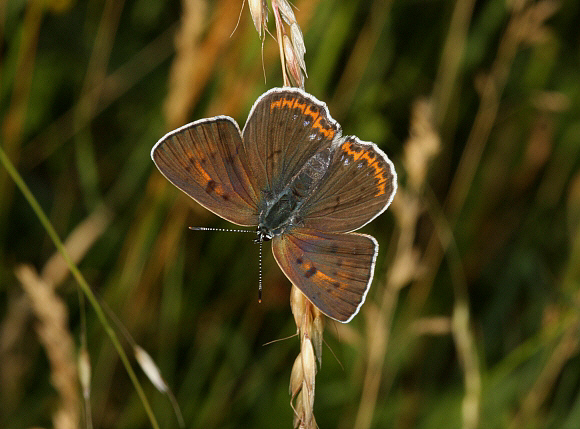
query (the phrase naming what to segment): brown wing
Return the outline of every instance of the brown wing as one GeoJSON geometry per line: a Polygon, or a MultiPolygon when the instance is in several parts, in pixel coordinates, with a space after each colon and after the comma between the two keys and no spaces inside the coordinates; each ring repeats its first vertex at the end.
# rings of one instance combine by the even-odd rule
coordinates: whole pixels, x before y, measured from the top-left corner
{"type": "Polygon", "coordinates": [[[375,239],[369,235],[356,234],[328,233],[300,228],[296,228],[290,233],[277,236],[273,239],[272,249],[277,262],[290,281],[300,289],[312,303],[328,316],[343,323],[349,322],[359,310],[364,301],[373,277],[375,261],[378,251],[378,245],[375,239]]]}
{"type": "Polygon", "coordinates": [[[220,116],[191,123],[169,133],[159,140],[153,148],[151,154],[153,160],[160,171],[168,180],[204,207],[226,220],[239,225],[258,225],[258,201],[260,193],[255,187],[252,179],[253,175],[249,167],[248,157],[243,146],[238,124],[230,117],[220,116]]]}
{"type": "Polygon", "coordinates": [[[397,177],[393,164],[385,154],[373,143],[364,142],[353,136],[349,136],[340,142],[334,150],[332,158],[326,174],[310,198],[304,204],[300,213],[304,227],[311,228],[332,232],[349,232],[360,228],[383,212],[389,205],[396,191],[397,185],[397,177]]]}
{"type": "Polygon", "coordinates": [[[331,117],[325,104],[298,88],[274,88],[263,94],[254,104],[242,133],[244,142],[257,183],[257,187],[267,193],[275,193],[281,191],[301,168],[314,154],[329,147],[335,138],[340,135],[340,127],[331,117]]]}

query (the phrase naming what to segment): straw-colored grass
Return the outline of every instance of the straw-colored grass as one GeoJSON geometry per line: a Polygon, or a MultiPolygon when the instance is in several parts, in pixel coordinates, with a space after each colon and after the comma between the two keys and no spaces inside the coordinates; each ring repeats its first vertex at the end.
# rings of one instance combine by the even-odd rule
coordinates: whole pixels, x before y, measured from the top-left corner
{"type": "MultiPolygon", "coordinates": [[[[146,402],[162,427],[179,427],[172,403],[140,373],[144,393],[135,387],[99,318],[105,316],[77,298],[78,273],[128,330],[127,350],[138,346],[156,365],[149,370],[174,392],[187,428],[291,427],[292,423],[329,428],[577,428],[580,417],[580,378],[578,348],[580,261],[580,70],[577,41],[580,10],[576,2],[505,0],[441,2],[297,0],[292,19],[283,20],[287,39],[280,45],[265,31],[263,42],[246,7],[235,32],[242,1],[221,0],[69,2],[32,0],[0,2],[0,147],[22,176],[80,271],[74,276],[3,164],[0,170],[0,427],[150,427],[146,402]],[[258,305],[258,248],[247,235],[189,230],[188,226],[229,226],[174,189],[154,168],[149,156],[152,145],[167,131],[195,119],[224,113],[243,123],[254,100],[267,89],[288,82],[299,84],[302,75],[305,89],[324,101],[345,132],[376,143],[394,160],[401,184],[391,209],[361,230],[378,238],[380,249],[373,286],[358,316],[347,325],[323,321],[312,308],[296,323],[290,307],[291,287],[264,245],[263,302],[258,305]],[[298,24],[304,39],[306,76],[300,60],[301,48],[292,38],[291,24],[298,24]],[[80,386],[77,359],[80,352],[85,392],[80,386]],[[295,333],[297,324],[300,336],[262,346],[295,333]]],[[[270,1],[269,32],[278,36],[270,1]]]]}

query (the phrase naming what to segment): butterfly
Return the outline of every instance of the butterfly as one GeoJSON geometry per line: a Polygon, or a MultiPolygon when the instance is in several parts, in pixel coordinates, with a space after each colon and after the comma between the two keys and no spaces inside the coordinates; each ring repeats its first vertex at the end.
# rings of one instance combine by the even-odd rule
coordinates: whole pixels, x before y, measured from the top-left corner
{"type": "Polygon", "coordinates": [[[193,122],[168,133],[155,144],[151,152],[152,159],[162,174],[173,184],[201,205],[222,218],[240,226],[256,226],[257,242],[271,241],[274,258],[286,276],[317,307],[330,318],[346,323],[356,315],[363,303],[372,281],[379,244],[373,236],[353,232],[371,221],[387,209],[397,189],[397,177],[392,161],[373,143],[361,141],[355,136],[342,136],[340,125],[331,117],[327,105],[299,88],[273,88],[261,95],[254,104],[242,132],[235,120],[227,116],[218,116],[193,122]]]}

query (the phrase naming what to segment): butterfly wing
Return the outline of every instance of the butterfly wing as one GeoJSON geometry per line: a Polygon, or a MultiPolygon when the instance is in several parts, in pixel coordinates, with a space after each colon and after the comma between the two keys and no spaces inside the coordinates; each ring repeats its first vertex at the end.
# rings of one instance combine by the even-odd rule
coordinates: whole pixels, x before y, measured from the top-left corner
{"type": "Polygon", "coordinates": [[[237,123],[230,117],[220,116],[191,123],[169,133],[159,140],[153,148],[151,154],[152,159],[162,174],[172,183],[204,207],[221,217],[233,223],[246,226],[258,224],[258,200],[260,193],[256,190],[248,159],[237,123]]]}
{"type": "Polygon", "coordinates": [[[361,234],[326,233],[302,228],[296,228],[290,233],[274,237],[272,247],[275,258],[281,268],[290,281],[301,290],[312,303],[328,316],[343,323],[349,322],[359,310],[364,301],[373,277],[375,261],[378,251],[378,244],[373,237],[361,234]]]}
{"type": "Polygon", "coordinates": [[[314,154],[330,147],[334,139],[340,135],[340,127],[331,117],[325,104],[314,97],[297,88],[275,88],[266,92],[256,101],[250,113],[242,134],[251,165],[251,169],[255,174],[258,188],[271,195],[282,190],[314,154]]]}
{"type": "Polygon", "coordinates": [[[356,137],[350,136],[343,139],[334,150],[330,164],[326,173],[319,185],[302,207],[300,215],[303,220],[303,227],[332,232],[346,232],[358,229],[375,218],[387,208],[393,199],[397,186],[397,177],[393,164],[385,154],[375,144],[361,141],[356,137]]]}

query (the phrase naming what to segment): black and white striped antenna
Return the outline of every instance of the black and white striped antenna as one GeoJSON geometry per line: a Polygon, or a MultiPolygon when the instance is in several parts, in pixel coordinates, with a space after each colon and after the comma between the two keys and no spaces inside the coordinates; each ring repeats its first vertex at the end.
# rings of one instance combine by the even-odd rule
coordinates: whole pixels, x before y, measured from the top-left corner
{"type": "Polygon", "coordinates": [[[201,231],[209,231],[228,232],[232,232],[251,233],[256,233],[255,231],[242,229],[217,228],[209,227],[198,227],[190,226],[189,228],[190,230],[201,231]]]}
{"type": "MultiPolygon", "coordinates": [[[[210,227],[198,227],[190,226],[189,229],[196,231],[209,231],[226,232],[230,232],[251,233],[256,234],[256,231],[241,229],[218,228],[210,227]]],[[[259,244],[259,281],[258,298],[258,302],[261,303],[262,301],[262,250],[263,240],[256,240],[259,244]]]]}

